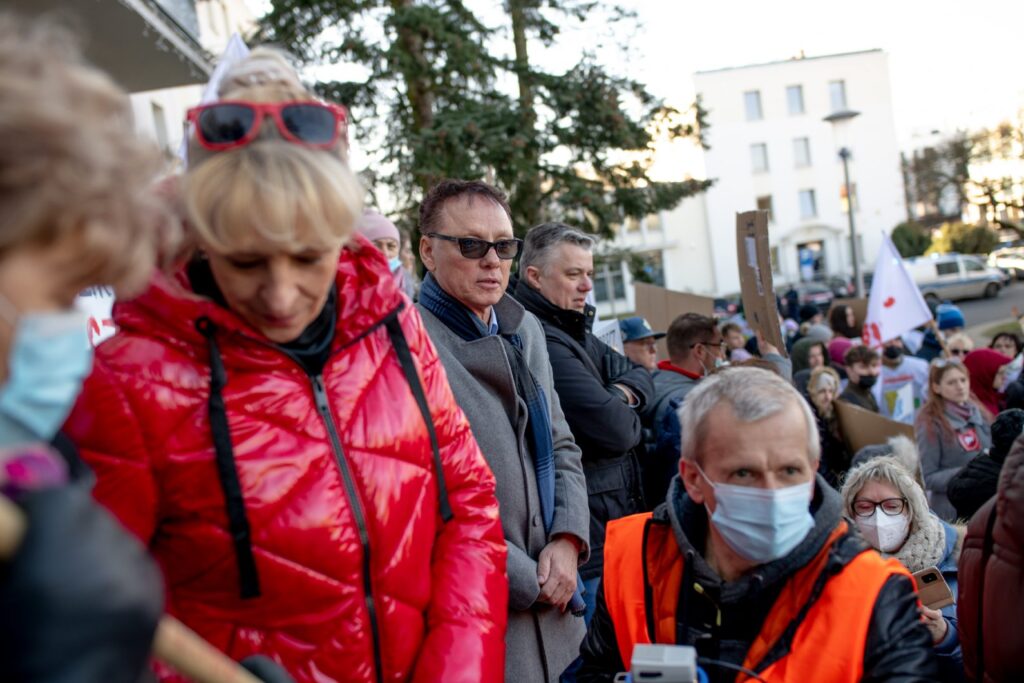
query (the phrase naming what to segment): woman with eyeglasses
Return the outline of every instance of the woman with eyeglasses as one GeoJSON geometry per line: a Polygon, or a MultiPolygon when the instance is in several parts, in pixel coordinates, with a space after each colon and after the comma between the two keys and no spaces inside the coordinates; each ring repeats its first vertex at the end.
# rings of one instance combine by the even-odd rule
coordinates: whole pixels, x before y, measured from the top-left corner
{"type": "Polygon", "coordinates": [[[97,349],[95,368],[67,426],[98,475],[95,495],[147,544],[165,572],[169,611],[236,660],[258,651],[280,662],[297,681],[498,681],[502,678],[507,592],[505,557],[493,477],[457,404],[418,314],[401,294],[382,254],[353,230],[362,210],[362,189],[340,156],[343,109],[316,101],[279,62],[259,49],[230,76],[221,100],[189,112],[195,126],[183,196],[198,252],[173,276],[158,275],[143,295],[114,308],[120,333],[97,349]]]}
{"type": "Polygon", "coordinates": [[[969,371],[961,362],[941,360],[932,361],[929,374],[928,396],[915,421],[915,436],[929,502],[933,511],[942,519],[952,522],[956,517],[956,513],[947,496],[947,485],[951,478],[968,462],[991,446],[991,436],[989,424],[982,416],[979,406],[972,400],[969,371]]]}
{"type": "MultiPolygon", "coordinates": [[[[912,574],[935,566],[949,586],[955,601],[957,594],[957,565],[963,540],[963,529],[953,527],[937,517],[928,507],[925,494],[910,472],[894,456],[877,457],[851,469],[841,490],[844,509],[868,543],[885,557],[896,557],[912,574]]],[[[941,680],[951,682],[965,680],[955,603],[939,610],[921,606],[923,620],[932,636],[935,652],[940,664],[941,680]]]]}

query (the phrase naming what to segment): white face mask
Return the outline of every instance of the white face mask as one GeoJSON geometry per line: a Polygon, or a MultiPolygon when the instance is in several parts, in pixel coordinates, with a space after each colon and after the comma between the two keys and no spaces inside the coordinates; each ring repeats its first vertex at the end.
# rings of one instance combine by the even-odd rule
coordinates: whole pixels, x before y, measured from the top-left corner
{"type": "Polygon", "coordinates": [[[906,511],[898,515],[892,516],[886,514],[877,506],[870,517],[857,517],[855,521],[859,529],[869,543],[878,550],[888,553],[893,553],[901,548],[909,535],[910,520],[906,511]]]}

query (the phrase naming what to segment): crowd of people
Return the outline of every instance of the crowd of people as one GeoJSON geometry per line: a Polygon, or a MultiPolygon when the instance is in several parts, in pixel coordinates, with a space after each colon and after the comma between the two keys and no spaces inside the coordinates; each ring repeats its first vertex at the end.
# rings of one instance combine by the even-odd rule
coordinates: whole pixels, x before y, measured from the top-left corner
{"type": "Polygon", "coordinates": [[[708,681],[916,681],[1009,680],[1024,672],[1017,636],[1006,632],[1020,598],[1024,404],[1019,338],[1010,332],[973,351],[956,307],[939,307],[936,326],[871,348],[861,343],[853,309],[800,307],[783,350],[751,332],[741,314],[727,321],[684,311],[662,332],[638,317],[620,321],[622,352],[593,335],[594,238],[576,226],[555,222],[529,227],[521,240],[504,193],[481,180],[444,179],[424,194],[414,232],[363,206],[365,192],[347,163],[346,112],[315,97],[280,53],[259,47],[227,73],[214,100],[189,112],[188,170],[160,183],[158,156],[128,131],[128,101],[106,76],[82,61],[70,36],[53,25],[0,15],[0,482],[27,519],[27,535],[2,563],[0,680],[134,682],[148,674],[172,682],[179,674],[149,656],[158,618],[166,611],[267,683],[330,681],[613,681],[642,642],[692,646],[708,681]],[[852,452],[836,407],[842,401],[913,426],[917,440],[897,438],[852,452]],[[99,284],[117,289],[116,334],[91,352],[74,294],[99,284]],[[950,587],[948,602],[923,604],[914,576],[925,574],[950,587]]]}

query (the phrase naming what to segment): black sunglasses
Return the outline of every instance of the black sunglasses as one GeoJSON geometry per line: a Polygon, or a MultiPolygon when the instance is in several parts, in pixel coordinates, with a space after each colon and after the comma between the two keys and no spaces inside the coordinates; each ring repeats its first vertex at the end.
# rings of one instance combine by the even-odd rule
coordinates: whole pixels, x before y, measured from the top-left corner
{"type": "Polygon", "coordinates": [[[458,244],[461,255],[466,258],[473,259],[482,259],[492,247],[500,260],[511,260],[517,258],[521,251],[523,240],[516,238],[491,242],[475,238],[455,237],[432,232],[426,234],[427,237],[440,239],[458,244]]]}

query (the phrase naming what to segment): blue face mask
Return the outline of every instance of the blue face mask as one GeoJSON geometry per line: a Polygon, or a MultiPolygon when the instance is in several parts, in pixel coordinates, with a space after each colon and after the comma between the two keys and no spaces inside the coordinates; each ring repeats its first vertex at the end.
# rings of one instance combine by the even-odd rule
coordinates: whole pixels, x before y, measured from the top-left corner
{"type": "Polygon", "coordinates": [[[0,307],[0,314],[14,329],[13,342],[7,359],[8,373],[7,382],[0,387],[0,447],[53,439],[67,417],[91,368],[92,350],[88,339],[86,314],[76,311],[15,315],[9,302],[3,301],[0,307]]]}
{"type": "Polygon", "coordinates": [[[401,266],[401,261],[400,257],[396,257],[388,260],[389,269],[393,272],[397,271],[401,266]]]}
{"type": "Polygon", "coordinates": [[[710,519],[727,544],[739,555],[758,564],[764,564],[783,557],[793,550],[807,535],[814,526],[814,520],[809,510],[814,481],[779,489],[766,489],[711,482],[697,465],[699,472],[714,490],[716,507],[710,519]]]}

